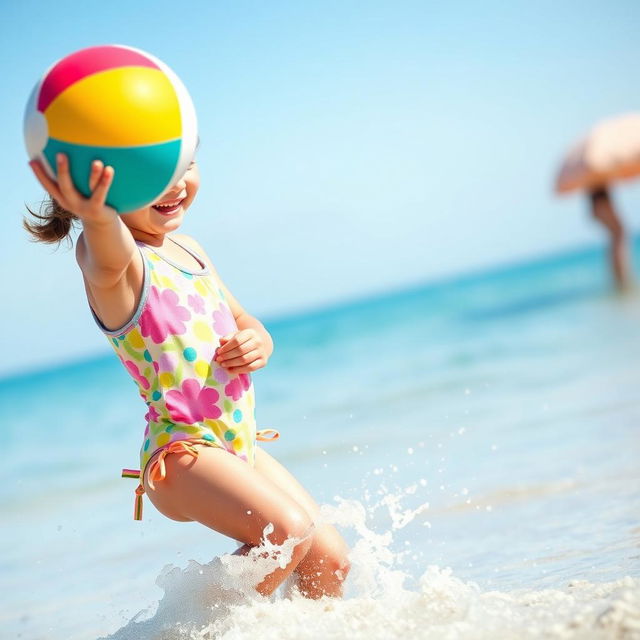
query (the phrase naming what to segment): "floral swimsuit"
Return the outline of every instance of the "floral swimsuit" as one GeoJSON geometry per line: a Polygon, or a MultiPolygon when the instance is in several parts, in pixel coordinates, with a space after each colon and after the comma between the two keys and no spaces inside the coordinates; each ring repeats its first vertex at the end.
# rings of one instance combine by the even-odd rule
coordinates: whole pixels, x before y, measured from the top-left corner
{"type": "Polygon", "coordinates": [[[123,469],[123,477],[141,478],[136,490],[135,519],[140,520],[142,516],[142,480],[146,466],[151,461],[149,484],[164,478],[166,473],[164,459],[168,453],[180,451],[197,456],[196,444],[219,447],[237,456],[253,466],[255,462],[255,440],[276,440],[280,434],[271,428],[256,432],[254,390],[249,374],[231,374],[214,360],[220,337],[237,331],[237,326],[221,289],[201,258],[188,248],[168,238],[193,256],[202,266],[200,270],[190,270],[157,253],[153,247],[137,242],[143,258],[144,278],[141,299],[132,319],[121,330],[108,331],[93,313],[100,328],[107,336],[123,364],[133,378],[148,408],[143,442],[140,452],[140,470],[123,469]]]}

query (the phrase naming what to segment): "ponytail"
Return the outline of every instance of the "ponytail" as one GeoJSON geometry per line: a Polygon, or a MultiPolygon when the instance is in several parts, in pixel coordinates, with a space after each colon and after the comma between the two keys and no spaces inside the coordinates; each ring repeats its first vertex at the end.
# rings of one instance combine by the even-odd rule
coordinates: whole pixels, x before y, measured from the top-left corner
{"type": "Polygon", "coordinates": [[[39,214],[27,207],[28,212],[38,221],[31,221],[25,217],[23,219],[23,226],[31,235],[34,242],[42,242],[51,244],[56,243],[60,244],[66,237],[71,242],[70,235],[71,231],[74,226],[74,222],[78,220],[77,216],[64,209],[57,201],[50,197],[42,202],[39,214]]]}

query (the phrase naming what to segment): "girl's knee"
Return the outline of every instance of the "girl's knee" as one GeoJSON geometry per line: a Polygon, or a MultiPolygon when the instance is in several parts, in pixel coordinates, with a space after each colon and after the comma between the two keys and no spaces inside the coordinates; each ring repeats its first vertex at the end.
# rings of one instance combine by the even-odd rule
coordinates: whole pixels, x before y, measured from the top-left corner
{"type": "Polygon", "coordinates": [[[294,538],[300,540],[297,546],[303,546],[307,548],[312,544],[315,525],[306,512],[302,509],[296,510],[293,509],[282,515],[276,522],[273,522],[273,531],[266,536],[271,543],[280,545],[289,539],[294,538]]]}
{"type": "Polygon", "coordinates": [[[310,598],[319,598],[323,596],[342,597],[343,584],[347,578],[351,568],[350,562],[346,554],[334,548],[325,550],[320,556],[314,554],[317,550],[315,546],[309,555],[297,566],[296,571],[298,578],[297,585],[303,595],[310,598]]]}
{"type": "Polygon", "coordinates": [[[342,556],[338,562],[338,567],[334,571],[335,574],[339,581],[342,582],[346,579],[351,569],[351,563],[347,556],[342,556]]]}
{"type": "Polygon", "coordinates": [[[344,581],[351,569],[351,564],[347,555],[340,550],[339,550],[333,548],[326,552],[321,559],[324,571],[336,576],[339,581],[344,581]]]}
{"type": "Polygon", "coordinates": [[[313,572],[320,572],[327,574],[336,575],[340,580],[344,580],[350,571],[351,565],[348,555],[349,550],[346,544],[332,526],[330,531],[324,530],[315,538],[313,544],[303,562],[299,568],[313,572]]]}

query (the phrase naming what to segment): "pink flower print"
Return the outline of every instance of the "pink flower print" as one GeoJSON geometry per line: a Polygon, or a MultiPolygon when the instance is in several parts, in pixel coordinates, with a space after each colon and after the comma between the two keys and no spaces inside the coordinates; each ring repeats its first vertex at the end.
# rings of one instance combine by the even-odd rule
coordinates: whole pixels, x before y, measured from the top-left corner
{"type": "Polygon", "coordinates": [[[221,303],[219,303],[218,309],[212,312],[213,320],[213,325],[214,329],[219,336],[224,336],[237,330],[237,326],[234,318],[231,312],[227,306],[221,303]]]}
{"type": "Polygon", "coordinates": [[[140,318],[140,329],[143,337],[149,336],[157,344],[163,342],[169,334],[178,335],[184,334],[186,330],[185,321],[191,318],[191,312],[178,304],[178,296],[172,289],[159,290],[152,284],[148,296],[148,303],[140,318]]]}
{"type": "Polygon", "coordinates": [[[150,383],[145,376],[141,374],[137,366],[133,361],[127,360],[121,360],[129,372],[134,378],[144,389],[148,389],[150,387],[150,383]]]}
{"type": "Polygon", "coordinates": [[[226,385],[224,390],[226,395],[236,401],[240,399],[245,391],[248,390],[251,384],[251,380],[248,374],[240,374],[235,378],[233,379],[226,385]]]}
{"type": "Polygon", "coordinates": [[[148,422],[157,422],[157,421],[160,416],[160,415],[154,406],[148,406],[148,411],[145,417],[148,422]]]}
{"type": "Polygon", "coordinates": [[[217,381],[221,383],[226,383],[229,379],[229,375],[225,369],[219,366],[214,369],[214,376],[217,381]]]}
{"type": "Polygon", "coordinates": [[[205,312],[205,308],[204,301],[202,297],[196,294],[188,296],[188,303],[189,305],[195,313],[202,314],[205,312]]]}
{"type": "Polygon", "coordinates": [[[159,368],[162,372],[167,372],[172,373],[176,369],[177,365],[177,359],[175,355],[170,353],[163,353],[160,357],[158,362],[159,368]]]}
{"type": "Polygon", "coordinates": [[[185,424],[193,424],[202,421],[206,418],[219,418],[222,412],[216,404],[219,398],[219,394],[215,389],[208,387],[201,387],[197,379],[187,379],[182,383],[180,391],[172,390],[166,393],[166,406],[173,421],[185,424]]]}

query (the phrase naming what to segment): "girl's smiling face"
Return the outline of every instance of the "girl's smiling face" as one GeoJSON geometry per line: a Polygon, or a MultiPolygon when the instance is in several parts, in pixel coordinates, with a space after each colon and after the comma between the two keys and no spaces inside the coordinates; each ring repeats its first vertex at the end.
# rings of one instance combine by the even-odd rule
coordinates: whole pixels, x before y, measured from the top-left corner
{"type": "Polygon", "coordinates": [[[195,197],[199,188],[200,180],[198,165],[194,159],[182,178],[166,192],[152,205],[121,215],[123,221],[130,230],[135,239],[147,242],[151,236],[160,236],[160,241],[165,234],[177,230],[181,224],[185,213],[195,197]]]}

